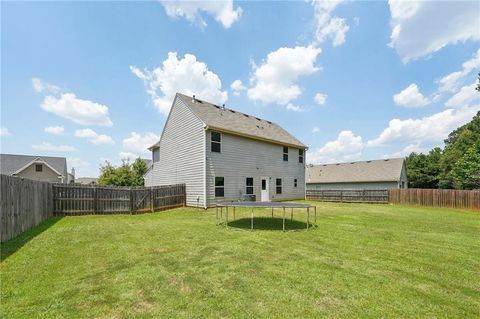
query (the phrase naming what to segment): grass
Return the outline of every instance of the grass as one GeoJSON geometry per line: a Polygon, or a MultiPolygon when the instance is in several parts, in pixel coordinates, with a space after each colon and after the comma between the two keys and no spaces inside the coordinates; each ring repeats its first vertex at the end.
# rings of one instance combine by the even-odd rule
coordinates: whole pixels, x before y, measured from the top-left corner
{"type": "MultiPolygon", "coordinates": [[[[237,211],[237,221],[228,229],[215,225],[215,210],[204,212],[189,208],[142,215],[81,216],[52,219],[1,246],[1,315],[5,318],[72,318],[229,317],[251,318],[294,317],[308,318],[319,317],[365,318],[378,317],[448,317],[469,318],[480,317],[480,214],[468,211],[382,205],[318,203],[318,227],[304,231],[305,220],[299,211],[294,221],[286,224],[297,231],[280,232],[281,220],[264,218],[258,220],[259,231],[249,232],[248,211],[237,211]]],[[[257,210],[258,215],[269,217],[269,210],[257,210]]]]}

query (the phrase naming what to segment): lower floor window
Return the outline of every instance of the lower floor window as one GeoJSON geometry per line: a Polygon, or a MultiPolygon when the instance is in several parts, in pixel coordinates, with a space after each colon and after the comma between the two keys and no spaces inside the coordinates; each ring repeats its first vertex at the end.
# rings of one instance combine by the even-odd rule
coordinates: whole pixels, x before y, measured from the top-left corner
{"type": "Polygon", "coordinates": [[[224,197],[224,177],[215,177],[215,197],[224,197]]]}
{"type": "Polygon", "coordinates": [[[281,178],[277,178],[276,181],[276,194],[282,194],[282,180],[281,178]]]}
{"type": "Polygon", "coordinates": [[[253,184],[253,178],[249,177],[248,177],[246,179],[246,194],[252,194],[254,193],[253,184]]]}
{"type": "Polygon", "coordinates": [[[297,179],[294,179],[294,187],[297,188],[297,179]]]}

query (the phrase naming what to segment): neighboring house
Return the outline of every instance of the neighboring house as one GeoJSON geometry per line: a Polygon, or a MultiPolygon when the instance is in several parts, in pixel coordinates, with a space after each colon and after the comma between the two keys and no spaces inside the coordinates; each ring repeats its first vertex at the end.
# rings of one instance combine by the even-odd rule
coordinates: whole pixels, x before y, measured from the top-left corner
{"type": "Polygon", "coordinates": [[[395,158],[393,159],[388,159],[341,163],[318,165],[307,165],[306,172],[306,176],[307,190],[312,189],[327,190],[350,189],[377,189],[408,188],[405,159],[401,158],[395,158]]]}
{"type": "Polygon", "coordinates": [[[79,177],[75,179],[75,184],[86,185],[97,185],[97,182],[98,178],[92,177],[79,177]]]}
{"type": "Polygon", "coordinates": [[[42,156],[24,155],[0,154],[0,173],[6,175],[16,176],[34,180],[51,182],[56,183],[67,183],[69,179],[67,172],[67,165],[65,157],[56,157],[42,156]]]}
{"type": "Polygon", "coordinates": [[[307,147],[297,139],[275,123],[184,95],[177,92],[159,142],[149,148],[152,152],[153,166],[145,176],[145,186],[186,183],[187,205],[209,207],[218,202],[241,200],[247,194],[255,195],[257,201],[304,199],[305,193],[305,152],[307,147]]]}

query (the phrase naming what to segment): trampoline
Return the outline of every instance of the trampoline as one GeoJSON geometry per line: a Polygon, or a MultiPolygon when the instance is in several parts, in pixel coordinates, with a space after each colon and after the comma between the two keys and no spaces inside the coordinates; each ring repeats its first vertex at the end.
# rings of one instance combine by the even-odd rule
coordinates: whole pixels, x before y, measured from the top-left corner
{"type": "Polygon", "coordinates": [[[286,215],[286,209],[290,209],[290,217],[293,221],[293,212],[294,208],[302,208],[306,210],[307,219],[306,228],[308,230],[310,223],[310,209],[313,208],[314,214],[314,226],[317,227],[317,217],[316,206],[311,205],[307,204],[293,203],[273,202],[230,202],[226,203],[216,204],[216,226],[223,224],[223,212],[225,208],[225,227],[228,228],[229,216],[229,208],[233,209],[233,220],[237,219],[236,218],[235,213],[235,208],[251,208],[251,230],[255,229],[254,228],[254,208],[271,208],[271,213],[272,219],[274,216],[274,208],[281,208],[283,213],[283,223],[282,228],[284,232],[286,229],[285,225],[286,215]]]}

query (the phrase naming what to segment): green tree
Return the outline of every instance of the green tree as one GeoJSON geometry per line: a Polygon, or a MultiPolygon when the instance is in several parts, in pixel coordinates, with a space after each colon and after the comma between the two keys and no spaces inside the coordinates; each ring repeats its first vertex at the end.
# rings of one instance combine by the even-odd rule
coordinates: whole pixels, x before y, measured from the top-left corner
{"type": "Polygon", "coordinates": [[[458,160],[452,169],[451,174],[455,188],[462,189],[480,189],[480,143],[477,144],[469,148],[465,154],[458,160]]]}
{"type": "Polygon", "coordinates": [[[440,166],[440,162],[442,154],[442,150],[438,147],[433,149],[427,154],[423,154],[411,153],[406,159],[408,179],[409,179],[409,187],[414,188],[438,188],[439,176],[441,171],[440,166]]]}
{"type": "Polygon", "coordinates": [[[147,170],[147,166],[143,160],[138,157],[132,165],[128,160],[123,160],[121,165],[117,167],[108,162],[101,166],[100,171],[100,176],[98,180],[98,185],[111,186],[144,186],[144,181],[143,177],[147,170]]]}

